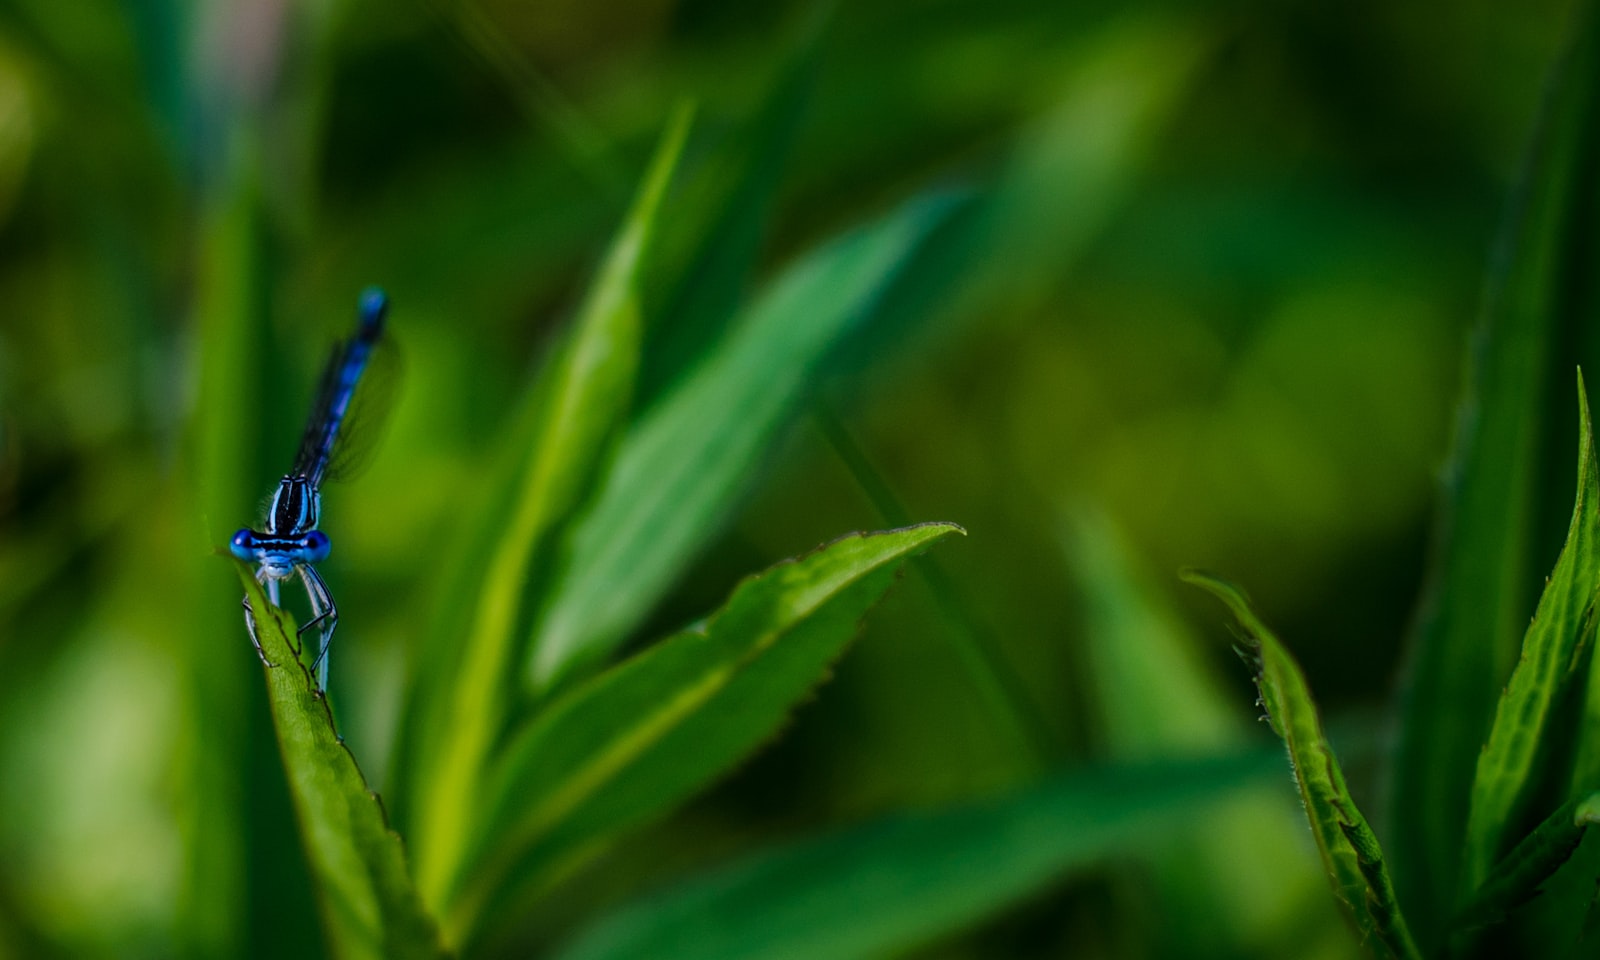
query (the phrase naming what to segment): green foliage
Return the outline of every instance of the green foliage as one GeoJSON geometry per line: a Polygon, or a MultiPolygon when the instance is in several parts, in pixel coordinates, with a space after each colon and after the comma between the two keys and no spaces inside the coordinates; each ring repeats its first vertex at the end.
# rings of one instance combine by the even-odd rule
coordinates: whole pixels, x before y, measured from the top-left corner
{"type": "Polygon", "coordinates": [[[1570,368],[1600,364],[1593,251],[1600,248],[1600,22],[1448,7],[1343,12],[961,4],[911,12],[885,0],[804,9],[720,4],[48,4],[0,10],[0,856],[0,956],[427,957],[1128,956],[1586,956],[1599,936],[1600,661],[1593,656],[1600,501],[1587,403],[1570,404],[1570,368]],[[241,569],[273,667],[257,684],[231,578],[211,554],[282,469],[334,308],[372,280],[394,292],[393,333],[409,367],[389,442],[358,489],[327,491],[328,576],[344,613],[330,692],[312,690],[290,623],[241,569]],[[1236,588],[1200,578],[1236,612],[1267,718],[1287,745],[1303,813],[1243,689],[1143,564],[1224,566],[1247,580],[1291,643],[1280,643],[1236,588]],[[1386,689],[1452,390],[1462,397],[1433,556],[1385,752],[1368,708],[1386,689]],[[1529,77],[1562,47],[1512,200],[1459,386],[1452,347],[1480,273],[1482,198],[1495,195],[1536,100],[1529,77]],[[1569,518],[1572,425],[1580,435],[1577,504],[1569,518]],[[1355,801],[1391,801],[1369,827],[1355,801]]]}
{"type": "Polygon", "coordinates": [[[1573,680],[1579,678],[1593,642],[1597,585],[1600,581],[1600,493],[1588,403],[1580,380],[1580,438],[1577,491],[1568,537],[1523,642],[1522,655],[1501,698],[1487,740],[1480,755],[1472,791],[1463,869],[1464,881],[1471,890],[1487,882],[1490,864],[1501,855],[1506,833],[1515,824],[1531,793],[1538,756],[1552,740],[1557,705],[1573,680]]]}
{"type": "Polygon", "coordinates": [[[628,435],[583,524],[575,531],[569,558],[536,629],[528,671],[530,686],[543,689],[568,670],[608,654],[671,584],[671,578],[717,526],[750,475],[755,459],[800,402],[817,366],[844,335],[870,317],[877,300],[934,225],[949,213],[954,197],[937,195],[913,201],[878,223],[844,236],[793,267],[770,285],[733,326],[726,340],[653,407],[628,435]]]}
{"type": "Polygon", "coordinates": [[[1258,781],[1270,768],[1259,755],[1218,761],[1171,763],[1066,774],[985,803],[931,814],[898,817],[778,849],[728,865],[673,892],[626,906],[557,955],[562,960],[618,960],[633,957],[770,960],[786,957],[868,958],[893,954],[958,928],[1014,899],[1028,895],[1052,879],[1124,849],[1147,847],[1196,822],[1221,795],[1258,781]]]}
{"type": "MultiPolygon", "coordinates": [[[[1253,740],[1250,719],[1206,659],[1207,646],[1164,597],[1155,580],[1141,571],[1128,543],[1109,518],[1080,506],[1063,529],[1074,581],[1083,599],[1087,664],[1098,694],[1104,749],[1117,762],[1149,762],[1161,757],[1198,756],[1243,747],[1253,740]]],[[[1343,932],[1333,929],[1319,941],[1306,935],[1311,917],[1326,921],[1335,913],[1315,850],[1306,844],[1303,808],[1285,781],[1239,791],[1216,805],[1203,831],[1183,831],[1152,847],[1141,857],[1155,877],[1158,899],[1148,909],[1167,920],[1151,937],[1155,951],[1224,958],[1246,947],[1256,954],[1317,956],[1338,948],[1343,932]]]]}
{"type": "MultiPolygon", "coordinates": [[[[469,795],[466,815],[478,839],[462,870],[434,901],[444,904],[448,941],[463,944],[480,931],[485,905],[512,885],[535,888],[552,866],[571,868],[573,855],[592,856],[597,842],[682,802],[771,737],[793,707],[825,674],[855,634],[862,616],[886,592],[905,557],[960,529],[950,524],[929,524],[890,532],[845,538],[746,581],[705,624],[663,641],[539,712],[500,753],[487,790],[469,795]]],[[[442,956],[434,927],[407,875],[400,842],[332,724],[332,716],[288,633],[283,612],[272,605],[247,566],[237,565],[253,609],[261,610],[269,699],[305,840],[323,889],[324,912],[338,955],[350,957],[442,956]]]]}
{"type": "Polygon", "coordinates": [[[234,561],[247,598],[255,611],[262,652],[272,666],[264,670],[271,712],[305,844],[320,885],[322,914],[337,956],[351,960],[445,957],[434,925],[410,881],[400,837],[389,829],[381,803],[370,789],[350,752],[336,732],[326,698],[301,659],[302,645],[290,636],[292,625],[282,610],[272,605],[250,568],[234,561]]]}
{"type": "Polygon", "coordinates": [[[552,704],[509,743],[494,777],[485,786],[483,823],[475,858],[470,860],[451,925],[462,929],[514,870],[533,886],[582,850],[684,801],[771,738],[798,703],[841,655],[869,607],[885,593],[905,557],[960,529],[948,524],[927,524],[890,532],[846,538],[745,581],[704,623],[664,640],[552,704]]]}
{"type": "Polygon", "coordinates": [[[510,523],[481,525],[494,533],[471,624],[457,652],[426,652],[411,697],[428,722],[414,724],[402,748],[422,899],[442,920],[447,944],[471,944],[559,871],[572,870],[619,830],[680,804],[766,740],[838,657],[868,607],[886,590],[900,556],[956,529],[945,524],[844,541],[748,583],[706,628],[680,634],[560,698],[529,705],[510,679],[527,646],[518,627],[529,587],[554,568],[550,595],[559,612],[574,576],[604,599],[583,614],[607,622],[605,647],[575,651],[558,643],[551,649],[591,664],[603,658],[666,586],[664,580],[702,541],[786,416],[792,413],[807,377],[845,330],[868,320],[877,294],[949,204],[942,198],[924,202],[826,248],[787,273],[624,442],[615,460],[603,456],[636,374],[641,331],[640,286],[666,189],[688,133],[684,111],[668,134],[574,326],[514,423],[531,448],[504,461],[522,479],[507,485],[510,523]],[[551,533],[574,518],[592,478],[597,502],[576,520],[572,559],[552,555],[551,533]],[[597,569],[583,544],[606,544],[597,569]]]}
{"type": "Polygon", "coordinates": [[[1497,949],[1487,927],[1534,955],[1581,955],[1593,924],[1593,880],[1600,863],[1584,836],[1594,812],[1593,645],[1600,580],[1600,507],[1589,404],[1579,375],[1577,491],[1564,543],[1512,662],[1539,543],[1537,524],[1552,456],[1541,449],[1542,431],[1531,427],[1550,418],[1545,380],[1565,359],[1558,347],[1578,339],[1568,325],[1579,316],[1593,212],[1578,201],[1594,184],[1588,169],[1595,136],[1593,94],[1600,58],[1596,20],[1586,6],[1552,84],[1547,108],[1508,223],[1473,349],[1451,470],[1448,474],[1435,567],[1401,704],[1400,739],[1394,765],[1395,849],[1403,885],[1397,899],[1376,837],[1354,806],[1320,728],[1302,675],[1236,589],[1207,576],[1188,577],[1225,600],[1239,618],[1267,713],[1286,742],[1326,867],[1364,940],[1380,955],[1417,955],[1400,908],[1415,909],[1428,953],[1478,955],[1497,949]],[[1540,892],[1548,892],[1531,911],[1518,909],[1540,892]],[[1491,716],[1487,703],[1503,684],[1491,716]]]}
{"type": "Polygon", "coordinates": [[[1541,893],[1541,885],[1572,856],[1589,826],[1600,817],[1600,795],[1591,795],[1587,798],[1570,800],[1555,811],[1489,871],[1489,877],[1464,906],[1457,920],[1457,927],[1469,933],[1484,926],[1503,921],[1510,911],[1541,893]]]}
{"type": "Polygon", "coordinates": [[[1237,587],[1207,575],[1190,571],[1183,578],[1215,595],[1231,608],[1240,625],[1240,654],[1252,668],[1263,707],[1275,731],[1284,741],[1317,846],[1336,893],[1348,911],[1360,935],[1380,957],[1420,958],[1396,899],[1378,840],[1350,795],[1340,764],[1327,740],[1300,667],[1261,621],[1237,587]]]}
{"type": "Polygon", "coordinates": [[[1478,748],[1490,729],[1500,691],[1511,675],[1532,595],[1546,560],[1536,534],[1540,502],[1553,495],[1543,478],[1551,472],[1558,449],[1543,450],[1547,431],[1532,425],[1550,422],[1569,402],[1545,387],[1568,376],[1587,264],[1587,237],[1597,228],[1581,205],[1593,184],[1589,156],[1600,126],[1593,99],[1600,77],[1600,26],[1586,13],[1577,16],[1562,59],[1552,71],[1545,103],[1500,238],[1477,328],[1469,345],[1467,383],[1443,490],[1436,557],[1402,697],[1399,747],[1392,762],[1394,831],[1404,865],[1399,881],[1427,929],[1435,930],[1448,919],[1458,889],[1481,883],[1507,804],[1477,813],[1467,864],[1461,863],[1469,795],[1478,796],[1484,776],[1478,748]]]}
{"type": "MultiPolygon", "coordinates": [[[[1467,883],[1451,921],[1450,949],[1459,956],[1484,948],[1483,928],[1506,922],[1519,906],[1532,899],[1569,859],[1587,871],[1593,856],[1574,858],[1597,806],[1581,767],[1575,767],[1574,740],[1558,730],[1575,699],[1573,685],[1588,680],[1600,568],[1594,553],[1594,538],[1600,531],[1593,439],[1587,397],[1578,379],[1580,440],[1576,500],[1566,541],[1523,642],[1522,655],[1506,689],[1479,757],[1462,857],[1467,883]],[[1565,797],[1556,810],[1510,846],[1535,800],[1548,797],[1553,783],[1565,797]]],[[[1221,598],[1233,611],[1242,626],[1241,653],[1253,667],[1261,699],[1275,730],[1284,738],[1325,867],[1363,940],[1382,956],[1419,956],[1392,886],[1380,843],[1351,798],[1340,767],[1326,739],[1300,668],[1261,622],[1239,589],[1205,574],[1187,573],[1184,578],[1221,598]]],[[[1565,923],[1551,922],[1532,936],[1542,951],[1573,948],[1559,929],[1574,930],[1588,909],[1588,897],[1577,898],[1568,887],[1559,887],[1548,903],[1565,906],[1565,923]]]]}
{"type": "Polygon", "coordinates": [[[640,276],[662,200],[688,133],[689,111],[681,110],[665,136],[633,208],[615,239],[570,335],[547,375],[551,384],[529,415],[535,425],[527,462],[509,517],[494,544],[453,684],[445,673],[427,678],[432,687],[418,690],[419,706],[431,715],[422,755],[413,764],[420,811],[419,881],[431,902],[438,903],[458,863],[472,823],[472,799],[506,715],[508,690],[504,680],[518,661],[517,615],[535,555],[552,527],[574,508],[625,409],[637,367],[641,333],[640,276]]]}

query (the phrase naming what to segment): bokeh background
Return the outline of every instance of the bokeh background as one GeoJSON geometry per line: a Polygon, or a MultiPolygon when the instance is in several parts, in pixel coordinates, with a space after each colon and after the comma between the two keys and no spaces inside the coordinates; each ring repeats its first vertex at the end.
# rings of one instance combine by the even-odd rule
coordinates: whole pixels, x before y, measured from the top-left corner
{"type": "MultiPolygon", "coordinates": [[[[1248,723],[1254,694],[1228,650],[1220,612],[1172,576],[1193,563],[1243,582],[1299,657],[1368,797],[1406,629],[1423,575],[1437,474],[1492,241],[1564,24],[1565,4],[922,2],[789,3],[377,0],[3,0],[0,4],[0,956],[316,956],[323,946],[231,573],[210,552],[255,515],[289,458],[323,354],[368,282],[387,286],[406,369],[391,427],[365,476],[326,495],[335,553],[325,569],[343,613],[332,687],[346,737],[380,788],[411,637],[463,515],[483,498],[482,461],[554,333],[571,313],[676,101],[699,105],[682,175],[667,204],[649,309],[686,295],[683,263],[732,211],[760,211],[744,239],[758,279],[813,245],[930,187],[977,191],[991,201],[983,228],[917,306],[837,358],[707,550],[653,617],[647,640],[714,607],[740,576],[845,532],[910,520],[956,520],[971,534],[903,583],[783,739],[712,794],[584,878],[530,925],[554,939],[574,915],[756,843],[896,809],[935,807],[1106,756],[1118,699],[1086,662],[1083,527],[1116,531],[1127,561],[1178,621],[1208,640],[1203,656],[1248,723]],[[257,380],[230,386],[260,408],[258,435],[208,436],[197,377],[220,325],[250,323],[257,380]],[[988,645],[1027,712],[1025,730],[997,716],[973,683],[955,634],[988,645]],[[222,448],[244,453],[200,475],[195,464],[222,448]]],[[[1134,955],[1163,948],[1137,910],[1137,877],[1073,879],[926,956],[1134,955]]],[[[652,329],[637,408],[645,409],[706,332],[652,329]]]]}

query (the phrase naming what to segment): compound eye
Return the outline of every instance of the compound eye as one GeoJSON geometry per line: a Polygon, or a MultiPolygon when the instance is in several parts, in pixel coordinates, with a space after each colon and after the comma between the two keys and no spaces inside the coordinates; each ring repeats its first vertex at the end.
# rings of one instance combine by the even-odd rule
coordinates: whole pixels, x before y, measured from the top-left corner
{"type": "Polygon", "coordinates": [[[247,528],[242,528],[233,535],[230,541],[230,550],[233,555],[242,560],[251,560],[254,555],[254,537],[252,531],[247,528]]]}
{"type": "Polygon", "coordinates": [[[302,538],[301,547],[303,552],[309,562],[319,562],[328,556],[331,546],[329,538],[319,530],[311,530],[302,538]]]}

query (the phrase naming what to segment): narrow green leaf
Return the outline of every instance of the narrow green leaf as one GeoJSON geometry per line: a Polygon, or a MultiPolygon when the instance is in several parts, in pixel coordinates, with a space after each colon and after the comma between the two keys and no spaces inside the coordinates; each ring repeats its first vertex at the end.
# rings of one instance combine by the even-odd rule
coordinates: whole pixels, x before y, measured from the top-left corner
{"type": "Polygon", "coordinates": [[[602,920],[556,956],[561,960],[784,960],[806,956],[839,960],[890,956],[966,926],[1035,892],[1065,874],[1162,838],[1156,828],[1195,824],[1208,811],[1210,802],[1270,776],[1269,758],[1257,755],[1073,773],[982,804],[929,814],[901,816],[757,854],[627,906],[602,920]]]}
{"type": "Polygon", "coordinates": [[[639,409],[646,409],[694,363],[712,349],[748,292],[788,156],[808,103],[819,58],[821,33],[830,14],[830,4],[815,8],[747,132],[732,162],[712,165],[699,178],[710,195],[705,205],[717,204],[715,219],[696,245],[687,266],[680,267],[661,313],[661,321],[648,330],[638,389],[639,409]]]}
{"type": "MultiPolygon", "coordinates": [[[[1083,643],[1106,747],[1115,762],[1135,762],[1182,756],[1201,756],[1245,746],[1257,732],[1202,656],[1204,641],[1187,627],[1133,557],[1128,544],[1108,517],[1080,507],[1064,527],[1064,543],[1084,613],[1083,643]]],[[[1218,805],[1204,829],[1174,838],[1148,855],[1163,921],[1152,948],[1158,953],[1181,952],[1198,956],[1279,955],[1292,946],[1297,954],[1310,955],[1306,938],[1321,928],[1331,940],[1348,941],[1320,874],[1320,863],[1304,842],[1305,819],[1293,797],[1271,784],[1243,790],[1218,805]],[[1328,923],[1318,929],[1308,923],[1314,910],[1328,923]]]]}
{"type": "Polygon", "coordinates": [[[1536,769],[1541,743],[1558,702],[1577,669],[1587,644],[1592,641],[1596,584],[1600,577],[1600,478],[1596,471],[1594,445],[1587,395],[1579,378],[1580,444],[1576,499],[1566,542],[1527,631],[1521,657],[1497,706],[1493,727],[1479,757],[1473,786],[1463,863],[1464,891],[1476,890],[1488,878],[1490,865],[1503,853],[1507,835],[1539,777],[1536,769]]]}
{"type": "Polygon", "coordinates": [[[469,932],[485,904],[515,873],[536,877],[572,852],[676,806],[769,740],[850,642],[864,613],[886,592],[906,557],[961,529],[949,523],[931,523],[880,533],[849,536],[744,581],[721,609],[702,624],[675,635],[579,687],[546,710],[515,738],[485,792],[489,811],[468,879],[446,922],[453,932],[469,932]]]}
{"type": "Polygon", "coordinates": [[[1570,800],[1547,818],[1494,867],[1489,876],[1463,908],[1457,920],[1458,928],[1470,929],[1498,922],[1511,910],[1539,894],[1543,883],[1572,856],[1589,825],[1600,820],[1600,793],[1585,798],[1570,800]]]}
{"type": "Polygon", "coordinates": [[[528,466],[484,577],[471,625],[462,638],[459,665],[446,692],[436,700],[422,759],[414,769],[419,829],[416,840],[419,885],[429,903],[439,905],[474,825],[471,816],[491,747],[502,730],[513,685],[507,682],[522,658],[518,617],[533,563],[550,529],[576,506],[626,408],[637,367],[641,332],[639,277],[660,206],[687,135],[691,111],[684,107],[672,119],[631,210],[612,245],[553,368],[548,389],[541,394],[528,466]]]}
{"type": "Polygon", "coordinates": [[[327,702],[299,657],[286,613],[271,604],[248,565],[233,562],[255,613],[262,650],[273,667],[263,669],[270,707],[305,848],[317,879],[325,924],[336,955],[347,960],[396,960],[443,957],[434,923],[424,911],[407,873],[402,841],[389,827],[381,802],[369,788],[348,748],[336,733],[327,702]]]}
{"type": "Polygon", "coordinates": [[[818,364],[846,332],[864,322],[893,278],[927,233],[948,214],[956,198],[943,193],[910,202],[880,222],[842,237],[789,269],[749,309],[723,344],[631,430],[590,514],[574,533],[568,565],[554,586],[552,603],[540,622],[528,668],[531,683],[542,688],[579,661],[595,662],[609,652],[654,604],[746,486],[754,464],[782,424],[794,413],[818,364]]]}
{"type": "Polygon", "coordinates": [[[1476,330],[1469,345],[1467,378],[1442,491],[1429,584],[1412,642],[1400,702],[1399,740],[1391,766],[1391,799],[1396,877],[1425,945],[1442,935],[1462,888],[1461,861],[1475,763],[1493,718],[1496,699],[1511,673],[1545,559],[1536,553],[1538,522],[1557,451],[1544,449],[1543,432],[1534,425],[1550,421],[1556,400],[1546,385],[1559,382],[1572,357],[1560,346],[1590,314],[1562,302],[1574,290],[1588,290],[1593,244],[1592,228],[1577,228],[1587,207],[1578,200],[1592,194],[1593,166],[1586,158],[1600,128],[1600,114],[1590,105],[1600,84],[1599,25],[1585,3],[1561,60],[1552,70],[1538,123],[1499,238],[1476,330]]]}
{"type": "MultiPolygon", "coordinates": [[[[249,877],[264,859],[249,825],[264,821],[287,829],[293,814],[263,798],[273,792],[250,789],[251,777],[237,763],[257,735],[265,739],[267,722],[252,707],[253,681],[235,646],[216,643],[221,631],[240,626],[230,577],[204,551],[253,514],[262,465],[258,441],[259,419],[251,409],[260,393],[264,324],[258,304],[266,281],[259,241],[263,213],[255,141],[237,129],[222,161],[224,177],[202,201],[194,310],[199,340],[198,385],[181,500],[191,505],[181,583],[172,584],[172,602],[194,608],[192,627],[181,635],[184,711],[178,750],[178,794],[187,806],[176,822],[183,835],[185,864],[176,908],[185,919],[182,946],[196,956],[235,956],[261,934],[252,928],[249,877]]],[[[269,758],[257,770],[271,771],[269,758]]],[[[274,892],[273,906],[284,905],[274,892]]]]}
{"type": "Polygon", "coordinates": [[[1364,940],[1381,957],[1420,958],[1396,899],[1378,841],[1348,792],[1339,763],[1325,737],[1317,711],[1300,668],[1273,633],[1265,627],[1239,588],[1198,571],[1185,571],[1183,579],[1212,593],[1228,606],[1241,626],[1240,652],[1252,666],[1261,701],[1274,730],[1284,739],[1316,843],[1335,891],[1364,940]]]}

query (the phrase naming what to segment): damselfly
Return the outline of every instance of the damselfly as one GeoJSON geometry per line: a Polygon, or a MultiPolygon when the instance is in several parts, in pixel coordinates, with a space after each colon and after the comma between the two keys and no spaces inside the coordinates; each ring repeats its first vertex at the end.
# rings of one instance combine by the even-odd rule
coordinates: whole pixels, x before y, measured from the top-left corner
{"type": "MultiPolygon", "coordinates": [[[[386,294],[371,287],[359,297],[359,323],[355,335],[334,345],[290,472],[283,477],[266,510],[263,530],[239,529],[229,543],[234,556],[257,564],[257,576],[273,604],[279,604],[279,583],[297,575],[307,593],[312,618],[298,628],[297,639],[313,628],[318,636],[318,651],[312,665],[319,689],[326,689],[329,645],[338,622],[338,609],[315,565],[329,556],[330,540],[319,528],[321,500],[320,489],[323,481],[347,476],[363,457],[359,436],[374,437],[387,397],[377,396],[387,391],[364,384],[364,377],[376,355],[388,306],[386,294]]],[[[243,603],[246,626],[259,657],[266,666],[274,667],[261,646],[253,609],[247,596],[243,603]]]]}

